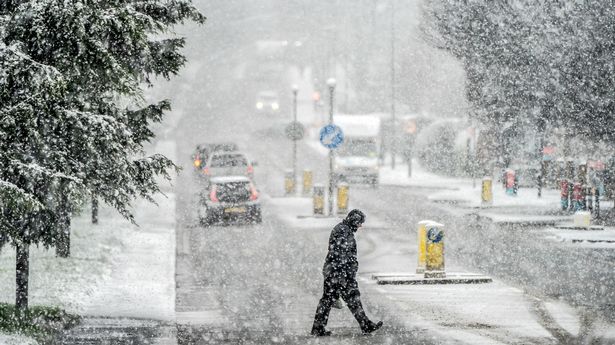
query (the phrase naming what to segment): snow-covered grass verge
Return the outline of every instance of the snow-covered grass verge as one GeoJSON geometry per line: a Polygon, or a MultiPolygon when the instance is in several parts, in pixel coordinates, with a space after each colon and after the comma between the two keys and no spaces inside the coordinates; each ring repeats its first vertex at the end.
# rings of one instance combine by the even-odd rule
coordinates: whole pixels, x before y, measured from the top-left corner
{"type": "MultiPolygon", "coordinates": [[[[88,316],[133,317],[163,320],[173,320],[175,316],[175,196],[167,184],[163,183],[162,188],[168,196],[156,196],[157,206],[143,200],[136,201],[133,209],[138,226],[132,224],[120,216],[115,210],[101,205],[98,225],[91,224],[89,208],[73,218],[71,230],[71,256],[65,259],[57,258],[54,250],[34,246],[30,247],[30,278],[29,295],[30,305],[40,305],[57,306],[73,314],[88,316]]],[[[6,245],[0,252],[0,302],[15,303],[15,249],[6,245]]],[[[35,341],[24,336],[0,334],[0,344],[35,344],[35,341]]],[[[164,153],[173,160],[175,147],[172,141],[159,141],[153,151],[164,153]]]]}
{"type": "Polygon", "coordinates": [[[38,345],[38,342],[32,338],[23,335],[15,334],[4,334],[0,333],[0,344],[7,345],[38,345]]]}
{"type": "MultiPolygon", "coordinates": [[[[54,334],[62,330],[72,327],[78,323],[80,318],[76,315],[70,314],[59,308],[53,307],[34,306],[22,313],[17,313],[14,305],[4,303],[0,303],[0,332],[12,334],[3,336],[7,342],[11,339],[15,341],[24,339],[24,343],[35,343],[35,339],[41,342],[44,342],[52,338],[54,334]]],[[[1,336],[0,340],[4,340],[1,336]]]]}
{"type": "MultiPolygon", "coordinates": [[[[172,319],[174,312],[174,256],[175,246],[174,223],[174,195],[157,197],[160,207],[141,200],[135,204],[135,216],[139,226],[133,225],[109,208],[101,207],[98,226],[91,224],[89,211],[74,218],[71,233],[71,256],[65,259],[57,258],[53,249],[49,250],[32,246],[30,253],[30,304],[35,305],[49,305],[61,307],[72,313],[84,315],[140,317],[158,319],[172,319]]],[[[13,248],[5,246],[0,254],[0,301],[13,303],[15,294],[15,256],[13,248]]]]}

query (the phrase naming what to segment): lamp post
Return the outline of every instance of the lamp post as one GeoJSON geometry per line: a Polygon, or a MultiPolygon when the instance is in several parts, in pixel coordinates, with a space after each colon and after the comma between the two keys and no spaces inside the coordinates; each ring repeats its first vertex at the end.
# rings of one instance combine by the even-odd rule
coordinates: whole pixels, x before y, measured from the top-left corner
{"type": "MultiPolygon", "coordinates": [[[[296,179],[297,173],[297,140],[293,140],[293,186],[292,193],[295,193],[297,183],[296,179]]],[[[293,99],[293,126],[296,126],[297,122],[297,103],[298,85],[294,84],[293,83],[292,87],[293,99]]]]}
{"type": "MultiPolygon", "coordinates": [[[[333,173],[334,156],[333,149],[329,149],[329,175],[328,198],[328,214],[329,216],[333,215],[333,204],[334,182],[334,171],[333,173]]],[[[330,101],[329,110],[329,125],[333,124],[334,98],[334,93],[336,84],[336,80],[333,78],[328,78],[327,83],[329,90],[329,97],[330,101]]]]}

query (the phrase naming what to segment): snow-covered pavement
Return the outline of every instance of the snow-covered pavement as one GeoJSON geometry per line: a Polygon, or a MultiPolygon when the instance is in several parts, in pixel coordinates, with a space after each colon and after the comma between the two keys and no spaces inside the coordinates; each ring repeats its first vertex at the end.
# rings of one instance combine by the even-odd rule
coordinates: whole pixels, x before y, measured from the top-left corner
{"type": "MultiPolygon", "coordinates": [[[[366,289],[364,295],[379,316],[390,319],[418,333],[424,332],[439,339],[442,343],[455,342],[470,344],[525,343],[540,344],[555,341],[555,335],[566,334],[568,340],[576,339],[586,331],[579,326],[584,315],[577,310],[569,307],[562,301],[536,298],[518,288],[509,286],[505,281],[497,279],[492,283],[463,285],[419,285],[405,286],[377,285],[372,274],[390,271],[413,273],[416,267],[416,244],[411,241],[412,236],[394,231],[395,225],[386,223],[375,215],[357,235],[359,243],[361,286],[366,289]]],[[[289,226],[298,227],[304,231],[327,234],[331,224],[336,222],[336,218],[304,218],[305,210],[311,206],[310,199],[276,198],[271,203],[289,226]]],[[[595,338],[615,339],[615,328],[598,320],[593,326],[595,338]]],[[[457,272],[464,270],[454,260],[446,271],[457,272]]]]}

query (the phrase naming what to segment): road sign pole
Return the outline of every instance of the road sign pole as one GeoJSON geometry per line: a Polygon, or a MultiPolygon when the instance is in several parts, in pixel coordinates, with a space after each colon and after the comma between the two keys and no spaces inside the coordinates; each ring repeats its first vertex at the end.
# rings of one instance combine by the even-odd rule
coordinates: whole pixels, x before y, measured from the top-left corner
{"type": "MultiPolygon", "coordinates": [[[[293,178],[292,176],[293,182],[293,194],[295,193],[295,189],[297,184],[296,178],[297,174],[297,140],[293,140],[293,178]]],[[[298,87],[294,84],[292,88],[293,90],[293,123],[297,123],[297,99],[298,87]]]]}
{"type": "MultiPolygon", "coordinates": [[[[333,149],[329,149],[329,175],[328,198],[328,215],[331,216],[333,215],[333,197],[334,189],[333,168],[334,162],[333,149]]],[[[329,89],[330,96],[329,119],[329,125],[333,124],[334,99],[335,83],[335,79],[331,78],[327,82],[329,89]]]]}

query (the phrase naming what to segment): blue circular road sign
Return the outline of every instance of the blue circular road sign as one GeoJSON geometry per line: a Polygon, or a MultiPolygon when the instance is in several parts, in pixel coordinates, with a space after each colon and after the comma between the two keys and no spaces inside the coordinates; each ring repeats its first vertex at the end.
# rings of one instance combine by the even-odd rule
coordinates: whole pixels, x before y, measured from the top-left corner
{"type": "Polygon", "coordinates": [[[323,127],[320,131],[320,141],[322,145],[329,149],[334,149],[338,147],[343,143],[344,139],[344,135],[342,130],[338,125],[330,124],[323,127]]]}

